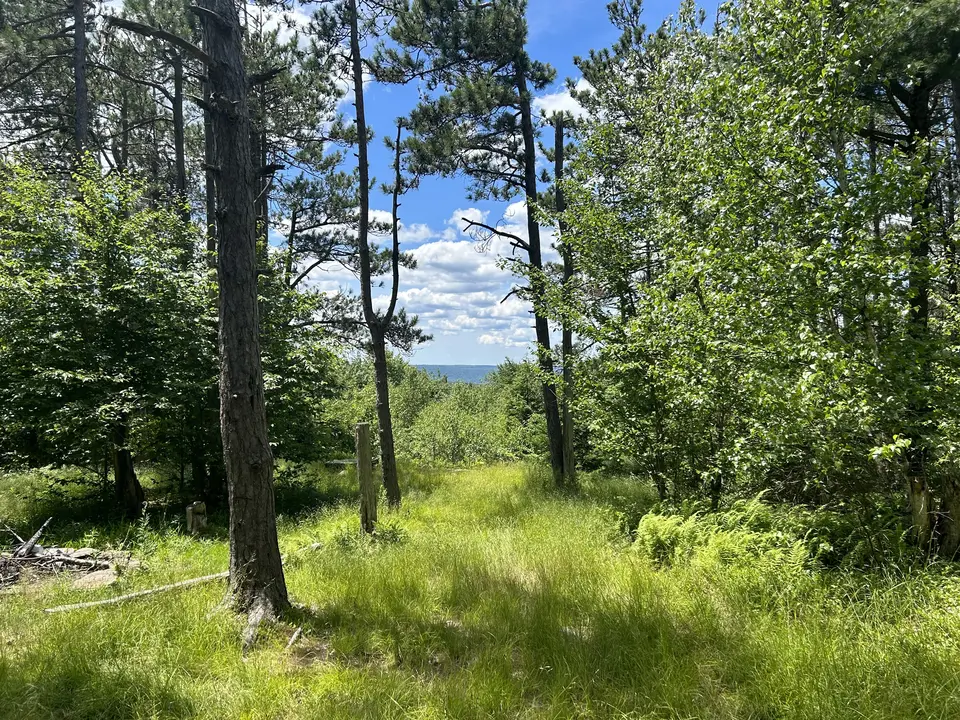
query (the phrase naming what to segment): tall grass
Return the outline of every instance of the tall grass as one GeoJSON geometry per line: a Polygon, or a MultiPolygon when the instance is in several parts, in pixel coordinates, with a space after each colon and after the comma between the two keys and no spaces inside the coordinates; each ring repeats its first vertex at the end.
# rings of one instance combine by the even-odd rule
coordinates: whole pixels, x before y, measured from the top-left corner
{"type": "MultiPolygon", "coordinates": [[[[330,489],[318,491],[327,503],[310,514],[291,513],[281,524],[288,582],[298,607],[284,623],[268,629],[251,655],[240,657],[241,621],[216,609],[224,588],[213,584],[102,608],[46,616],[41,608],[219,571],[226,566],[226,546],[222,539],[187,539],[173,523],[141,524],[121,537],[144,559],[146,571],[121,577],[118,587],[82,593],[59,581],[0,597],[0,716],[14,718],[686,718],[813,719],[817,718],[960,718],[960,677],[956,664],[960,634],[960,583],[949,574],[928,572],[896,577],[819,572],[801,547],[746,537],[749,528],[702,528],[708,540],[689,542],[666,562],[650,538],[670,535],[663,527],[642,529],[633,543],[613,496],[641,504],[650,493],[620,484],[611,497],[588,485],[587,497],[561,498],[544,491],[518,465],[409,478],[417,487],[399,512],[384,515],[378,538],[361,538],[355,512],[330,489]],[[296,626],[303,626],[303,638],[288,652],[286,642],[296,626]],[[301,550],[319,541],[320,550],[301,550]]],[[[349,476],[317,481],[338,484],[347,500],[349,476]]],[[[683,532],[697,535],[696,518],[683,532]]]]}

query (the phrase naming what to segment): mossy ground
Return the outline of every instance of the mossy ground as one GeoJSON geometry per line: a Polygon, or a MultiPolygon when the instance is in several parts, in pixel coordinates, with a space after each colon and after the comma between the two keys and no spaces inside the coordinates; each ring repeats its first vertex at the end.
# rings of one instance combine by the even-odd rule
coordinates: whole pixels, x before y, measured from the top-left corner
{"type": "MultiPolygon", "coordinates": [[[[290,511],[280,524],[289,590],[298,607],[284,622],[265,629],[252,653],[241,656],[242,620],[217,608],[225,588],[217,582],[107,607],[49,615],[43,607],[103,597],[224,570],[228,551],[218,526],[204,540],[182,536],[178,523],[157,517],[139,525],[112,524],[101,529],[76,519],[54,531],[58,544],[121,544],[141,556],[145,570],[122,577],[115,587],[81,593],[63,579],[0,597],[0,717],[21,719],[64,718],[749,718],[755,719],[960,718],[960,583],[949,574],[925,571],[898,578],[817,572],[784,555],[752,557],[713,542],[689,561],[661,565],[630,543],[623,515],[607,503],[612,496],[636,513],[647,491],[625,486],[568,499],[545,492],[520,465],[406,475],[408,491],[402,511],[383,514],[379,538],[360,538],[349,475],[319,477],[298,491],[326,503],[309,513],[290,511]],[[285,646],[298,625],[303,636],[290,651],[285,646]]],[[[4,510],[15,515],[9,485],[4,510]]]]}

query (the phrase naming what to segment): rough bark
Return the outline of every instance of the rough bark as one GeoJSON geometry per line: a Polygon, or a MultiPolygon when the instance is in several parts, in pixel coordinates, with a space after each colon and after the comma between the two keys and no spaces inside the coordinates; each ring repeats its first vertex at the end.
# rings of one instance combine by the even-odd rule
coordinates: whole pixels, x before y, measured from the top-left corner
{"type": "Polygon", "coordinates": [[[377,492],[373,477],[369,427],[369,423],[361,423],[356,426],[355,443],[357,463],[357,474],[361,493],[360,508],[361,529],[368,534],[374,533],[377,521],[377,492]]]}
{"type": "Polygon", "coordinates": [[[116,144],[113,151],[117,171],[122,173],[126,171],[129,161],[129,137],[130,133],[128,115],[128,97],[126,92],[122,92],[121,96],[119,112],[120,136],[119,140],[116,144]]]}
{"type": "Polygon", "coordinates": [[[954,136],[954,160],[958,169],[960,169],[960,78],[954,78],[951,82],[952,125],[954,136]]]}
{"type": "MultiPolygon", "coordinates": [[[[216,198],[216,178],[214,166],[216,161],[216,152],[212,118],[212,112],[205,108],[203,115],[204,139],[205,191],[206,247],[210,263],[215,267],[216,263],[215,255],[217,248],[216,198]]],[[[208,109],[211,105],[212,100],[208,81],[204,81],[203,85],[204,101],[208,109]]]]}
{"type": "Polygon", "coordinates": [[[113,450],[112,448],[115,493],[118,501],[127,516],[132,519],[139,517],[142,513],[145,497],[143,489],[136,474],[131,451],[128,444],[128,418],[124,415],[115,423],[112,434],[113,450]]]}
{"type": "Polygon", "coordinates": [[[243,612],[277,614],[289,605],[277,535],[273,481],[273,459],[268,437],[260,352],[257,286],[255,176],[251,154],[247,80],[242,57],[242,34],[236,7],[228,0],[201,0],[204,50],[211,59],[208,69],[210,92],[216,106],[211,121],[221,182],[217,183],[218,231],[220,390],[220,415],[230,511],[230,587],[236,607],[243,612]]]}
{"type": "Polygon", "coordinates": [[[944,485],[939,527],[940,531],[940,544],[939,549],[941,557],[949,562],[955,560],[960,550],[960,484],[954,479],[948,479],[944,485]]]}
{"type": "Polygon", "coordinates": [[[187,203],[187,184],[185,140],[184,91],[184,77],[183,60],[179,54],[173,53],[171,57],[173,69],[173,79],[174,85],[172,109],[175,158],[175,191],[182,219],[187,223],[190,219],[190,213],[187,203]]]}
{"type": "Polygon", "coordinates": [[[392,508],[401,505],[401,493],[398,480],[390,404],[388,370],[384,335],[381,328],[377,327],[372,332],[372,347],[373,351],[376,389],[382,476],[388,503],[392,508]]]}
{"type": "MultiPolygon", "coordinates": [[[[929,268],[931,245],[929,218],[932,207],[933,178],[932,177],[923,198],[912,211],[911,230],[916,239],[911,248],[911,267],[908,278],[911,295],[910,323],[909,330],[914,343],[920,387],[930,386],[929,328],[930,293],[929,268]]],[[[908,496],[916,540],[921,547],[929,547],[932,539],[932,492],[927,475],[929,451],[924,433],[924,425],[931,415],[930,403],[922,396],[910,400],[910,415],[914,420],[908,434],[911,444],[906,453],[908,496]]],[[[910,93],[909,114],[911,140],[908,151],[914,155],[930,136],[932,129],[930,114],[930,92],[921,85],[910,93]]]]}
{"type": "MultiPolygon", "coordinates": [[[[543,377],[542,391],[551,466],[555,483],[561,487],[564,482],[564,476],[562,427],[555,385],[555,375],[548,320],[542,308],[543,281],[542,274],[543,267],[539,226],[534,213],[537,197],[536,139],[534,130],[530,96],[524,71],[517,69],[516,80],[520,106],[521,126],[524,145],[524,183],[527,206],[529,261],[532,271],[531,283],[536,333],[538,366],[543,377]]],[[[518,62],[518,68],[522,68],[522,64],[518,62]]]]}
{"type": "MultiPolygon", "coordinates": [[[[565,307],[562,322],[562,381],[563,385],[562,402],[562,431],[564,484],[571,488],[577,485],[574,443],[574,420],[572,407],[575,399],[573,336],[567,309],[565,307]]],[[[563,275],[562,280],[565,294],[568,298],[575,271],[572,250],[565,240],[567,229],[563,214],[566,208],[562,184],[564,169],[565,132],[563,115],[559,115],[555,122],[555,186],[556,210],[559,217],[559,230],[562,243],[563,275]]]]}
{"type": "Polygon", "coordinates": [[[84,0],[74,0],[73,6],[74,34],[73,65],[75,88],[75,108],[74,137],[75,149],[78,159],[83,155],[85,149],[89,126],[89,96],[87,82],[87,53],[86,20],[85,13],[86,5],[84,0]]]}
{"type": "MultiPolygon", "coordinates": [[[[371,271],[371,259],[369,245],[369,170],[368,147],[363,88],[363,66],[360,46],[358,8],[356,0],[349,0],[350,44],[358,141],[358,157],[360,204],[358,223],[358,250],[360,270],[360,282],[364,320],[370,332],[375,371],[382,474],[388,502],[392,508],[401,504],[401,492],[397,475],[389,396],[384,332],[392,319],[388,316],[382,319],[377,315],[372,302],[371,271]]],[[[394,223],[394,289],[397,282],[396,278],[398,258],[396,219],[394,223]]],[[[397,206],[395,192],[394,199],[394,215],[395,219],[397,206]]],[[[391,312],[395,301],[391,305],[391,312]]]]}

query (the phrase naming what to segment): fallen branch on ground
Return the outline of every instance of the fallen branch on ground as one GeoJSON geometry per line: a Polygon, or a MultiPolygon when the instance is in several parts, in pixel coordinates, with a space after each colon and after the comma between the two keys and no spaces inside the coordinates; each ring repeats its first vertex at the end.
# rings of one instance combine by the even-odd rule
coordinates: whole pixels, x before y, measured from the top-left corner
{"type": "Polygon", "coordinates": [[[129,594],[103,600],[58,606],[45,609],[44,612],[49,613],[61,612],[92,607],[119,603],[128,600],[166,591],[190,586],[219,579],[226,579],[229,575],[229,571],[216,574],[190,579],[167,585],[135,592],[129,594]]]}
{"type": "Polygon", "coordinates": [[[29,540],[21,545],[14,553],[14,557],[25,557],[31,554],[39,539],[43,532],[53,519],[51,516],[43,524],[29,540]]]}
{"type": "Polygon", "coordinates": [[[285,649],[288,650],[297,642],[302,633],[302,627],[298,627],[293,634],[287,644],[285,649]]]}

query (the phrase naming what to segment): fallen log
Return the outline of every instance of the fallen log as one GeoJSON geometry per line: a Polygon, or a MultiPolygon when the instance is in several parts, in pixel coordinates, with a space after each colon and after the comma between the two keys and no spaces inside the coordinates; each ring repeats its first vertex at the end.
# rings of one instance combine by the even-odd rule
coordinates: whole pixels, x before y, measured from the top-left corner
{"type": "Polygon", "coordinates": [[[229,575],[229,571],[216,574],[190,579],[167,585],[135,592],[103,600],[93,601],[53,607],[45,609],[44,612],[49,613],[62,612],[105,605],[116,604],[128,600],[171,590],[186,587],[219,579],[226,579],[229,575]]]}
{"type": "Polygon", "coordinates": [[[43,524],[29,540],[21,545],[14,553],[14,557],[25,557],[29,555],[36,545],[43,532],[53,519],[51,516],[43,524]]]}
{"type": "Polygon", "coordinates": [[[106,560],[96,560],[80,558],[74,558],[68,555],[62,554],[45,554],[12,559],[17,563],[31,565],[42,565],[57,564],[70,565],[83,568],[100,569],[110,569],[111,563],[106,560]]]}

